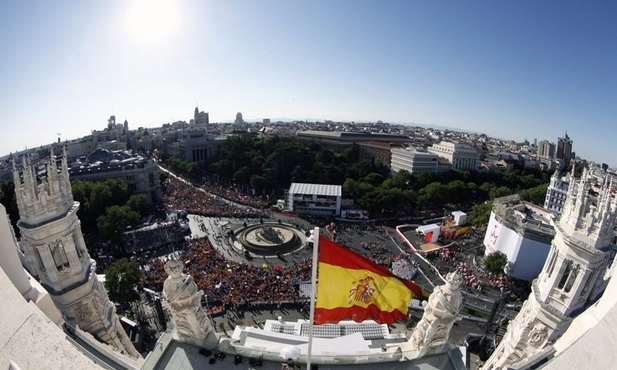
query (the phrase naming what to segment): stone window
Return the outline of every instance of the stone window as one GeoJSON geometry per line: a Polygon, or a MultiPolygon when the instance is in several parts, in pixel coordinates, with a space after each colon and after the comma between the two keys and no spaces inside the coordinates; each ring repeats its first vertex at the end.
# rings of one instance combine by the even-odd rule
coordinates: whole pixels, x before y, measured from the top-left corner
{"type": "Polygon", "coordinates": [[[548,272],[547,277],[549,277],[551,276],[554,269],[555,264],[558,254],[559,253],[555,250],[552,255],[549,262],[547,270],[548,272]]]}
{"type": "Polygon", "coordinates": [[[67,267],[69,267],[69,263],[67,255],[63,245],[62,241],[58,240],[51,243],[49,247],[55,265],[58,271],[60,271],[67,267]]]}
{"type": "Polygon", "coordinates": [[[563,289],[572,271],[572,262],[573,261],[569,260],[567,262],[560,281],[558,285],[558,289],[563,289]]]}
{"type": "Polygon", "coordinates": [[[572,270],[566,282],[564,291],[569,293],[573,285],[576,280],[580,267],[578,263],[572,270]]]}

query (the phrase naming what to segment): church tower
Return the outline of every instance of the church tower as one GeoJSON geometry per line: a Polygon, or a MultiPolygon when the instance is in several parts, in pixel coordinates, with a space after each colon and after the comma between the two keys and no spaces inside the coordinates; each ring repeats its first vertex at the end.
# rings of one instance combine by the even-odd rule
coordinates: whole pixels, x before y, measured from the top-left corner
{"type": "Polygon", "coordinates": [[[615,225],[617,213],[617,198],[612,198],[611,193],[612,183],[606,180],[596,198],[590,194],[586,169],[576,185],[573,174],[561,217],[555,226],[556,233],[546,262],[538,277],[532,284],[532,292],[519,313],[508,327],[508,331],[482,369],[489,370],[519,368],[546,357],[552,344],[563,334],[573,319],[593,302],[603,290],[606,282],[603,278],[606,272],[612,248],[613,229],[615,225]]]}
{"type": "Polygon", "coordinates": [[[52,151],[50,161],[47,165],[46,177],[38,178],[35,168],[24,155],[23,160],[23,171],[21,178],[14,161],[13,170],[16,198],[20,216],[18,224],[22,237],[19,244],[30,273],[39,279],[44,288],[48,291],[56,305],[69,325],[78,327],[118,349],[136,357],[140,357],[121,325],[115,310],[95,272],[95,262],[91,260],[86,248],[77,214],[79,203],[73,200],[69,178],[66,152],[63,153],[61,168],[59,170],[52,151]]]}

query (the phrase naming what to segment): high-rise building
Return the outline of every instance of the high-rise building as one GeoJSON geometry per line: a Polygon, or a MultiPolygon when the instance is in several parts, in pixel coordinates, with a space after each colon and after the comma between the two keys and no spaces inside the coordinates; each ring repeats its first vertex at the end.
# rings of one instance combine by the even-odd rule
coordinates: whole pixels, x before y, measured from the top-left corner
{"type": "Polygon", "coordinates": [[[559,137],[558,139],[555,157],[556,158],[561,160],[561,169],[570,168],[570,163],[572,159],[572,148],[573,142],[570,138],[566,131],[564,137],[559,137]]]}
{"type": "Polygon", "coordinates": [[[27,268],[32,275],[40,280],[42,286],[47,290],[69,326],[78,327],[121,351],[136,357],[140,356],[125,332],[115,311],[115,307],[110,301],[96,274],[95,263],[88,254],[77,215],[79,203],[73,200],[69,178],[67,158],[65,152],[59,170],[52,151],[50,160],[47,165],[46,176],[38,178],[38,173],[24,156],[22,177],[14,163],[13,168],[15,192],[20,218],[17,224],[21,233],[20,249],[24,256],[27,268]]]}
{"type": "Polygon", "coordinates": [[[586,169],[577,186],[569,186],[566,200],[561,218],[555,225],[555,234],[548,257],[540,274],[532,284],[532,292],[519,313],[509,326],[506,334],[482,369],[488,370],[517,368],[531,368],[550,357],[552,353],[550,347],[568,328],[575,317],[592,304],[605,289],[608,281],[603,279],[613,250],[612,242],[617,212],[617,198],[612,199],[610,182],[606,181],[596,198],[589,191],[586,169]]]}
{"type": "Polygon", "coordinates": [[[547,140],[543,140],[538,143],[537,153],[538,157],[548,159],[553,158],[555,155],[555,145],[547,140]]]}
{"type": "Polygon", "coordinates": [[[199,107],[196,107],[194,113],[194,123],[195,125],[203,128],[207,131],[209,123],[209,113],[207,112],[202,111],[200,112],[198,108],[199,107]]]}
{"type": "Polygon", "coordinates": [[[236,115],[235,121],[234,124],[239,125],[243,124],[244,122],[243,117],[241,112],[238,112],[236,115]]]}

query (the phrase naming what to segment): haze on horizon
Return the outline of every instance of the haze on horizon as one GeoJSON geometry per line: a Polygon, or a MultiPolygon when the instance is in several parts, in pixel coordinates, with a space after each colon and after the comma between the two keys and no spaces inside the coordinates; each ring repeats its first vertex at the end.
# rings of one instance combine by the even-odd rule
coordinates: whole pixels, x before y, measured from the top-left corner
{"type": "Polygon", "coordinates": [[[611,150],[616,136],[617,98],[617,4],[608,0],[585,3],[577,1],[459,2],[399,0],[384,2],[363,0],[309,1],[302,2],[233,0],[223,1],[173,0],[45,1],[0,3],[0,43],[4,52],[0,64],[1,155],[54,142],[58,139],[75,139],[104,128],[109,115],[115,115],[119,123],[128,120],[130,128],[157,127],[168,122],[190,119],[195,106],[210,113],[211,122],[232,121],[238,111],[248,118],[330,119],[336,121],[377,121],[442,126],[518,141],[538,139],[554,142],[567,131],[577,156],[617,167],[617,153],[611,150]]]}

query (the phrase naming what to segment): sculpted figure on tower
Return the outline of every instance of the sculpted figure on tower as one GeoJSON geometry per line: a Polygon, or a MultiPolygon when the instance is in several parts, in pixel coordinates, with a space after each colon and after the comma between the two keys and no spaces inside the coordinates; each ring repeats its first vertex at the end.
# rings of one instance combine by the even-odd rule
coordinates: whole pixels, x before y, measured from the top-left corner
{"type": "Polygon", "coordinates": [[[189,342],[200,344],[205,344],[206,340],[210,334],[213,334],[213,328],[201,305],[201,298],[203,295],[203,291],[199,291],[192,277],[182,272],[183,265],[179,261],[169,260],[165,266],[165,270],[169,275],[164,283],[163,292],[166,299],[166,304],[172,314],[173,322],[179,337],[189,342]]]}

